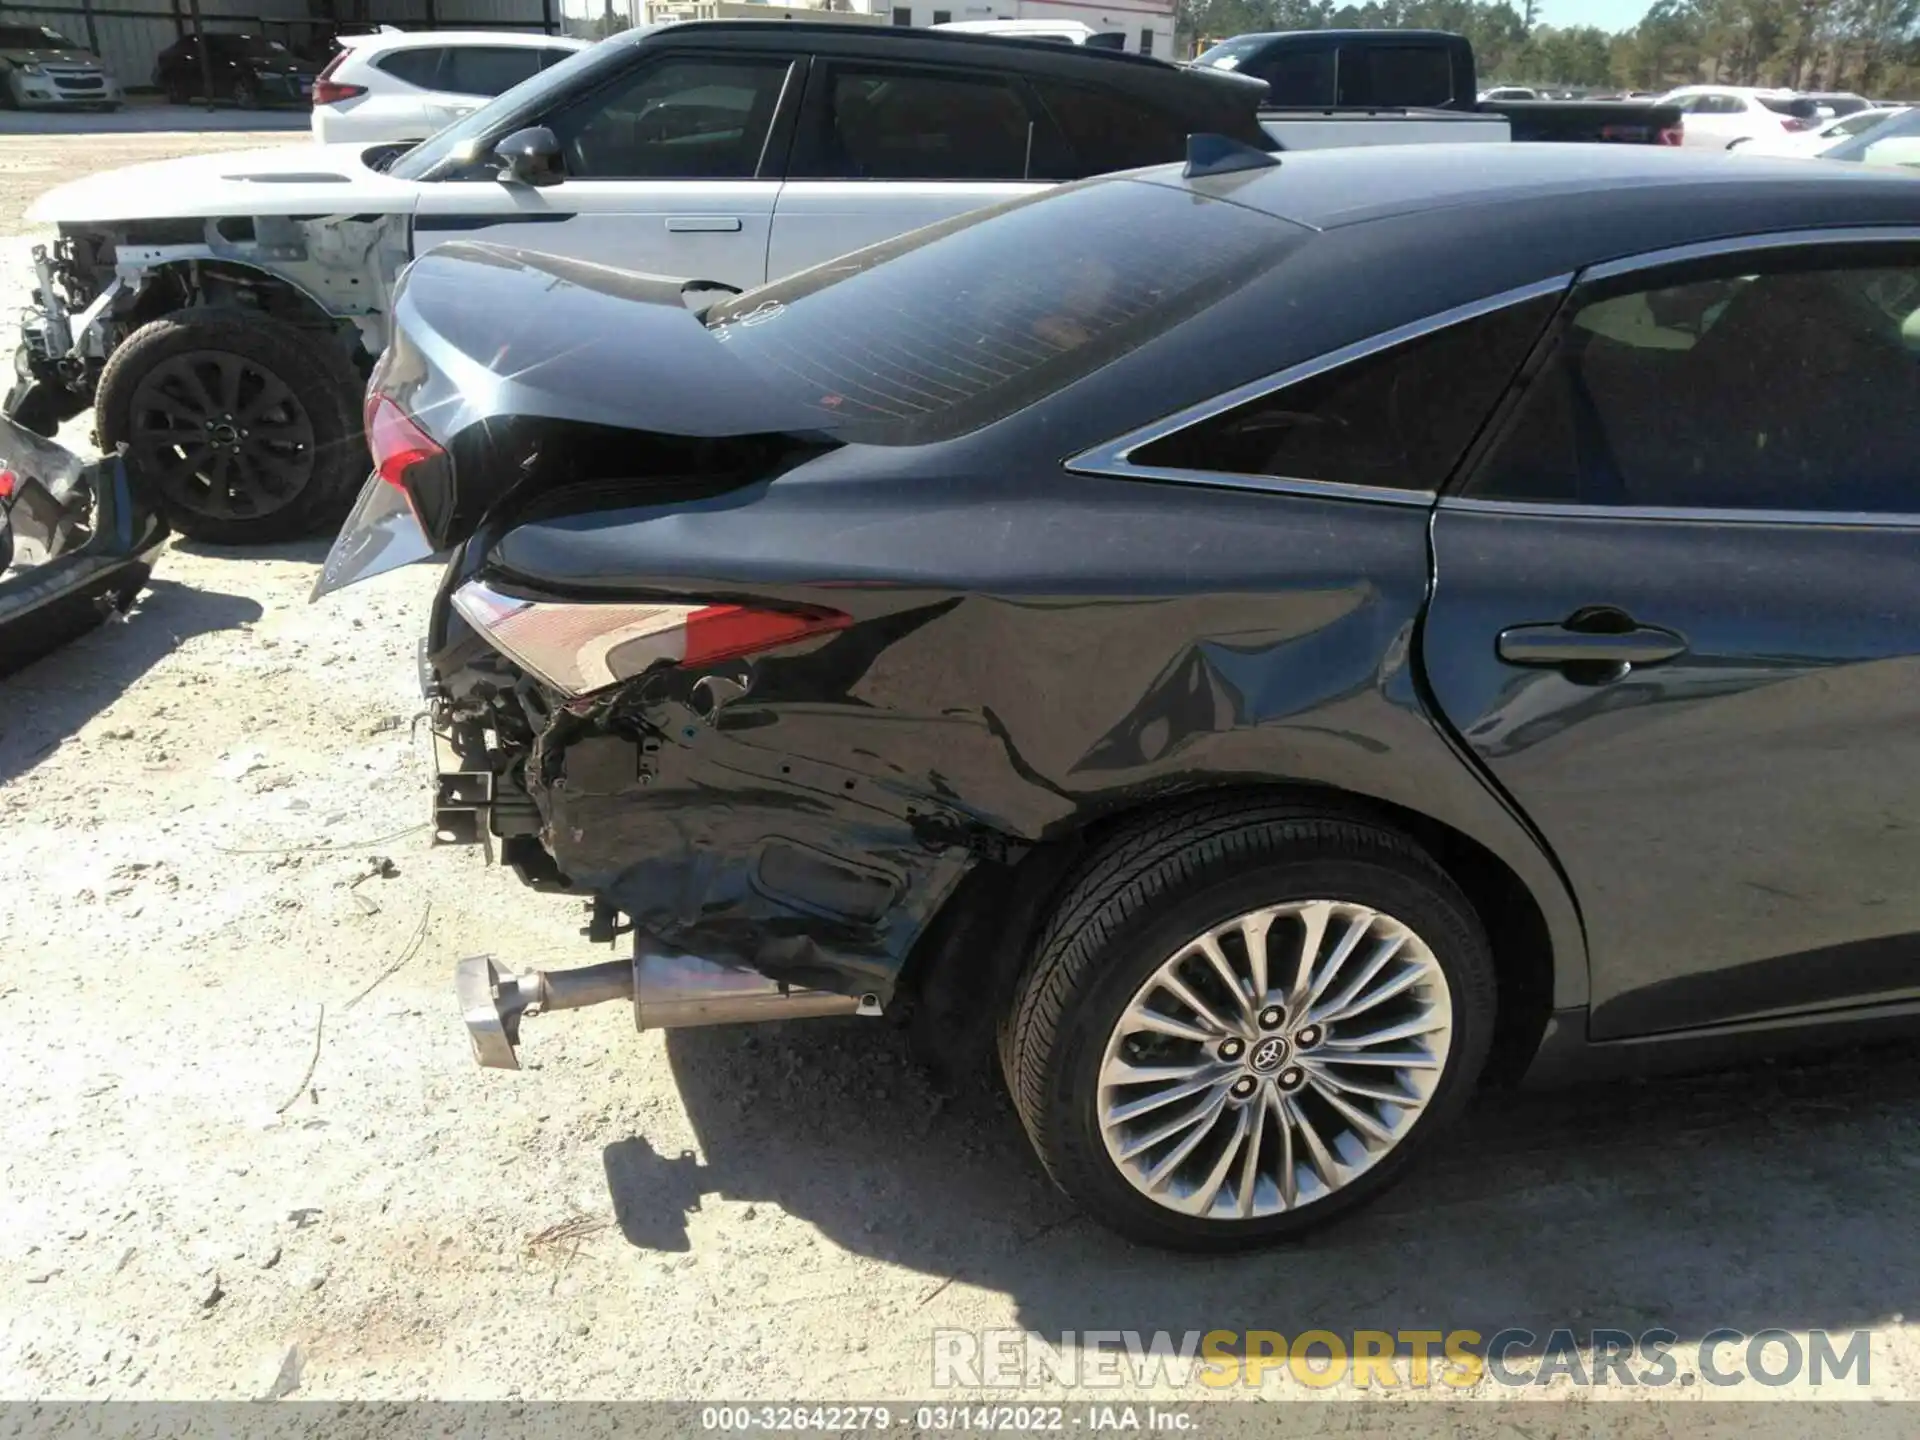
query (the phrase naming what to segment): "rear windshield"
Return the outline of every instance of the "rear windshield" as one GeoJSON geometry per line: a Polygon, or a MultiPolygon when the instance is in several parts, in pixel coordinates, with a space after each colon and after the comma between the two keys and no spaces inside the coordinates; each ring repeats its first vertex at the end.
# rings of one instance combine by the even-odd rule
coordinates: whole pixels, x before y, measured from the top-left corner
{"type": "Polygon", "coordinates": [[[1818,117],[1818,105],[1813,100],[1802,97],[1781,98],[1777,97],[1760,96],[1756,97],[1761,105],[1775,113],[1810,120],[1818,117]]]}
{"type": "Polygon", "coordinates": [[[864,444],[918,444],[950,438],[1003,418],[1095,371],[1225,297],[1276,262],[1307,233],[1283,220],[1163,184],[1096,179],[967,215],[841,258],[718,304],[704,317],[711,333],[789,398],[811,407],[843,438],[864,444]]]}

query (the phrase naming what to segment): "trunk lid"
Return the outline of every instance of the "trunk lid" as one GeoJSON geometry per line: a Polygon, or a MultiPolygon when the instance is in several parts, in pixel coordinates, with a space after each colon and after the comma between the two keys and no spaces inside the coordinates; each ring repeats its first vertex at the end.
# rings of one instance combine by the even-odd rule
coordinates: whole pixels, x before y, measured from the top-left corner
{"type": "Polygon", "coordinates": [[[395,289],[393,339],[368,388],[368,431],[376,469],[326,562],[313,598],[463,542],[506,497],[597,481],[628,501],[650,496],[696,499],[768,476],[830,444],[833,421],[814,407],[773,393],[699,318],[706,306],[736,291],[710,282],[671,279],[485,243],[452,242],[412,262],[395,289]]]}

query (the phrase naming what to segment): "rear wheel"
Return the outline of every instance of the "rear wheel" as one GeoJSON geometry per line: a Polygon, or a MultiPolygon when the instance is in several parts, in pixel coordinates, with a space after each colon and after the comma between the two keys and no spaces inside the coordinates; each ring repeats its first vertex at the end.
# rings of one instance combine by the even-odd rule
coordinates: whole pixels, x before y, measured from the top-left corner
{"type": "Polygon", "coordinates": [[[177,76],[170,76],[165,83],[165,96],[168,103],[176,105],[190,104],[194,93],[186,80],[177,76]]]}
{"type": "Polygon", "coordinates": [[[244,110],[253,110],[259,108],[258,92],[253,82],[244,76],[233,81],[231,92],[232,101],[237,108],[244,110]]]}
{"type": "Polygon", "coordinates": [[[357,407],[364,382],[331,337],[320,337],[264,315],[191,310],[148,323],[115,349],[101,376],[95,399],[101,439],[107,446],[125,442],[130,483],[180,534],[212,544],[256,544],[305,537],[338,522],[369,467],[357,407]]]}
{"type": "Polygon", "coordinates": [[[1071,1197],[1103,1223],[1142,1242],[1194,1250],[1226,1250],[1279,1240],[1351,1210],[1386,1188],[1464,1103],[1484,1063],[1494,1021],[1495,989],[1490,954],[1476,915],[1455,886],[1413,843],[1390,831],[1296,808],[1211,802],[1120,836],[1072,887],[1045,928],[1002,1032],[1002,1061],[1017,1107],[1046,1169],[1071,1197]]]}

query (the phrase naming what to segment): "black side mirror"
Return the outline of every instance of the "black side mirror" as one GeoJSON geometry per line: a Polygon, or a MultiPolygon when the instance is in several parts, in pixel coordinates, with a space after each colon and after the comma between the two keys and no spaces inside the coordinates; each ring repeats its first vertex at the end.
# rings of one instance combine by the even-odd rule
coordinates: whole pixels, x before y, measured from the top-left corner
{"type": "Polygon", "coordinates": [[[560,143],[552,131],[541,125],[516,131],[502,139],[494,148],[493,154],[500,163],[500,178],[505,181],[541,187],[559,183],[566,177],[560,143]]]}

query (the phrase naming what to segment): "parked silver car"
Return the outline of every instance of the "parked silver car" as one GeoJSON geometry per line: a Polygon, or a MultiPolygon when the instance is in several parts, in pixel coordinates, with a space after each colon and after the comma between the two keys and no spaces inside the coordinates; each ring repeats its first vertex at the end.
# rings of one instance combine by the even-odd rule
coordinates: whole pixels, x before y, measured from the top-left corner
{"type": "Polygon", "coordinates": [[[18,24],[0,25],[0,104],[9,109],[48,106],[84,106],[116,110],[124,100],[122,89],[113,74],[96,55],[49,27],[18,24]]]}

